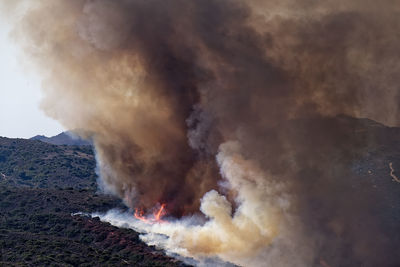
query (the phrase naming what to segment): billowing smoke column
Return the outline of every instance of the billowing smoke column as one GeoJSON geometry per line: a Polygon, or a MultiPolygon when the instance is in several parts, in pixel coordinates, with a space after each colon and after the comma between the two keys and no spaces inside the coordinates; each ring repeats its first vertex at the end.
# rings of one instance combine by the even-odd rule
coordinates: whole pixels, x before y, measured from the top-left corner
{"type": "Polygon", "coordinates": [[[176,217],[187,216],[200,211],[208,219],[203,225],[192,225],[182,222],[151,226],[148,231],[169,236],[164,248],[190,257],[218,257],[237,264],[253,266],[345,266],[394,266],[400,262],[394,250],[400,242],[381,226],[371,207],[372,200],[368,190],[356,190],[348,185],[354,175],[348,168],[364,152],[370,141],[368,134],[358,132],[360,122],[347,117],[367,117],[389,125],[399,125],[400,18],[398,1],[320,1],[168,0],[41,0],[4,3],[7,12],[16,11],[20,16],[14,35],[35,68],[40,67],[45,95],[43,106],[48,115],[60,121],[69,129],[81,129],[81,135],[93,136],[96,148],[102,187],[122,198],[128,206],[148,210],[161,203],[166,203],[169,214],[176,217]]]}

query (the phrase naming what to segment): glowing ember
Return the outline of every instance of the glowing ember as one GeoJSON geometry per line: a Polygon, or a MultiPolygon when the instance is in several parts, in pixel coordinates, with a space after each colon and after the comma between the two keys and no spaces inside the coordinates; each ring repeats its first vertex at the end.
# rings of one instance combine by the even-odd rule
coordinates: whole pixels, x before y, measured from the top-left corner
{"type": "Polygon", "coordinates": [[[143,221],[143,222],[148,224],[161,223],[166,222],[161,219],[161,218],[166,215],[166,211],[165,208],[166,204],[162,204],[158,209],[156,209],[150,217],[145,216],[143,210],[141,209],[135,209],[134,217],[139,220],[143,221]]]}

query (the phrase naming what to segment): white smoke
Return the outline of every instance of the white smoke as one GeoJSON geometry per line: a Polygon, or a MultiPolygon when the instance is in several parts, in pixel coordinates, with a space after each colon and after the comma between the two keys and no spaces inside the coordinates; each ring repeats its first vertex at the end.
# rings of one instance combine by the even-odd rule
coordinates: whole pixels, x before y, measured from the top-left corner
{"type": "Polygon", "coordinates": [[[217,158],[222,176],[225,180],[221,183],[222,191],[228,191],[235,195],[236,210],[225,196],[213,190],[205,194],[201,201],[201,212],[209,219],[204,223],[196,216],[151,225],[135,219],[131,214],[127,215],[112,211],[104,215],[99,215],[101,219],[120,227],[132,228],[142,233],[141,238],[149,244],[157,246],[187,258],[193,258],[200,263],[218,257],[224,261],[244,266],[258,266],[262,265],[277,267],[302,266],[310,266],[313,258],[312,245],[307,238],[298,235],[300,225],[292,211],[291,204],[291,197],[287,192],[287,185],[267,178],[271,175],[262,171],[256,162],[244,158],[240,150],[240,144],[236,142],[227,142],[221,145],[217,158]]]}

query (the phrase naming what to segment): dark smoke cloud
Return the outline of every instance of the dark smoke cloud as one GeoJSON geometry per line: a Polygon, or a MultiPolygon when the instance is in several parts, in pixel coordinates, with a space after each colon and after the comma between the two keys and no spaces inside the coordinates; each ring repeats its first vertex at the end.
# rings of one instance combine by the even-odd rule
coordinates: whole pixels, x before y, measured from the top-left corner
{"type": "Polygon", "coordinates": [[[105,188],[118,195],[131,207],[140,206],[149,210],[158,203],[167,203],[169,212],[176,216],[193,213],[199,209],[216,223],[204,229],[204,243],[210,246],[207,250],[199,244],[190,243],[189,233],[181,245],[193,255],[218,255],[235,263],[253,265],[265,261],[275,266],[319,266],[321,260],[335,266],[395,266],[400,262],[393,250],[399,247],[399,238],[394,238],[375,215],[378,205],[366,182],[358,180],[351,168],[376,140],[374,135],[363,132],[365,121],[350,119],[367,117],[392,126],[400,124],[399,104],[400,26],[398,1],[265,1],[215,0],[192,1],[88,0],[40,0],[22,10],[14,35],[35,67],[39,66],[44,80],[45,99],[42,105],[45,111],[71,129],[83,129],[82,135],[89,134],[94,136],[102,182],[105,188]],[[228,249],[216,241],[210,243],[209,231],[236,231],[234,250],[246,251],[235,256],[225,253],[228,249]],[[232,206],[247,215],[228,223],[217,214],[233,214],[232,206]],[[232,227],[245,224],[253,219],[260,232],[232,227]],[[268,219],[257,219],[257,214],[249,211],[256,207],[259,211],[274,214],[268,219]],[[278,261],[280,257],[291,257],[295,254],[302,254],[292,260],[278,261]],[[265,236],[263,222],[272,227],[265,236]],[[250,232],[254,242],[243,237],[250,232]],[[213,190],[219,189],[224,198],[213,190]],[[288,247],[290,255],[283,255],[288,247]]]}

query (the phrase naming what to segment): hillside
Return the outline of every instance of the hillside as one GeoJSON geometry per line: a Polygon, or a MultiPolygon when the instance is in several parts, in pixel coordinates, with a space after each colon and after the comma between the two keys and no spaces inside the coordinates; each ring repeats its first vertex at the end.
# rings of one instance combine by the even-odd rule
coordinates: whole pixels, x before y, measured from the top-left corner
{"type": "Polygon", "coordinates": [[[138,233],[132,230],[120,229],[103,222],[96,218],[90,218],[85,216],[72,214],[82,212],[106,211],[112,208],[125,209],[119,199],[97,193],[96,189],[95,160],[91,146],[57,146],[35,140],[0,138],[0,266],[183,266],[183,264],[166,256],[163,252],[148,246],[139,239],[138,233]]]}
{"type": "MultiPolygon", "coordinates": [[[[70,215],[79,212],[101,212],[114,208],[125,209],[120,200],[97,192],[95,168],[95,158],[92,146],[54,145],[35,140],[0,138],[0,266],[165,266],[182,266],[182,263],[168,257],[164,253],[143,243],[135,231],[117,228],[96,218],[92,218],[80,215],[70,215]]],[[[369,228],[362,228],[367,224],[373,224],[380,234],[372,237],[374,243],[397,256],[400,252],[400,204],[400,127],[388,127],[368,119],[356,119],[344,116],[326,119],[324,127],[313,129],[320,132],[321,139],[310,140],[307,132],[301,130],[301,126],[315,121],[291,121],[284,125],[288,132],[296,133],[296,137],[305,142],[304,152],[310,154],[308,150],[316,152],[315,157],[321,165],[329,167],[332,180],[314,180],[313,187],[321,189],[328,187],[328,191],[336,195],[335,202],[325,201],[322,195],[314,194],[309,196],[310,200],[305,210],[310,213],[309,227],[320,228],[321,235],[329,236],[329,241],[322,246],[319,255],[332,266],[362,266],[351,258],[347,245],[342,245],[348,235],[370,235],[369,228]],[[369,204],[362,217],[344,216],[343,228],[331,227],[332,214],[354,214],[349,201],[358,201],[369,204]],[[325,149],[324,144],[332,136],[326,133],[335,128],[346,129],[340,136],[339,146],[344,146],[349,149],[338,148],[338,152],[325,149]],[[338,158],[322,158],[323,154],[338,155],[338,158]],[[344,154],[340,151],[351,151],[351,155],[344,154]],[[348,161],[342,160],[344,156],[349,157],[348,161]]],[[[398,259],[389,259],[387,266],[397,266],[398,259]]],[[[325,266],[318,261],[313,266],[318,267],[325,266]]]]}
{"type": "Polygon", "coordinates": [[[89,188],[94,189],[96,186],[95,161],[92,146],[59,146],[41,142],[36,140],[14,139],[4,138],[0,137],[0,184],[8,184],[38,188],[72,187],[77,188],[89,188]]]}
{"type": "Polygon", "coordinates": [[[71,132],[64,132],[52,137],[48,137],[41,135],[37,135],[29,139],[32,140],[38,140],[47,143],[57,145],[75,145],[79,146],[86,145],[91,145],[91,142],[80,138],[71,132]]]}

